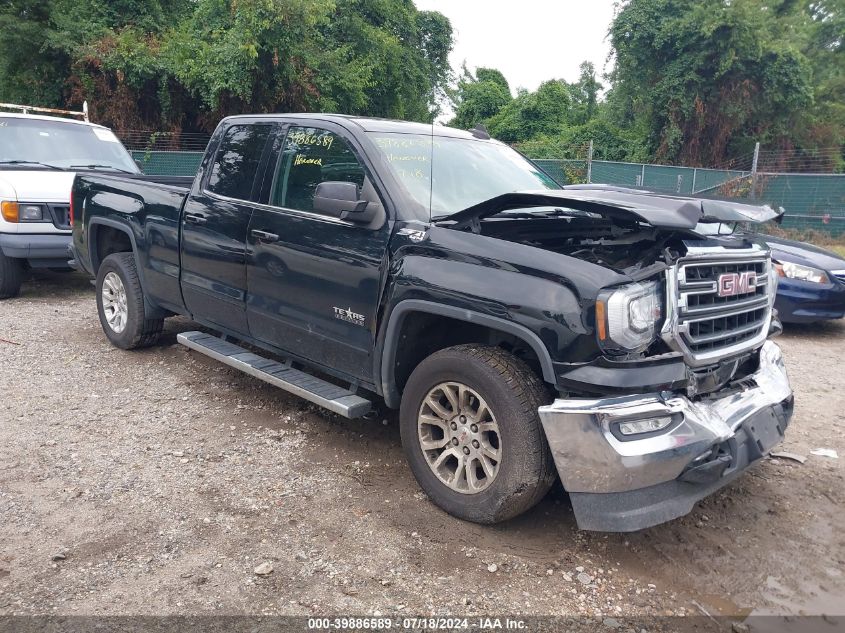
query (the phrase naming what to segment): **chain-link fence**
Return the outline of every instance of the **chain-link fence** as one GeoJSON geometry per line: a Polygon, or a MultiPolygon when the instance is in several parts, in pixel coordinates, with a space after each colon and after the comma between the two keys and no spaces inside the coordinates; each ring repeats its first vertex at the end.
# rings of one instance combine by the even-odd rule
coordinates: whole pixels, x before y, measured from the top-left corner
{"type": "Polygon", "coordinates": [[[122,141],[146,174],[157,175],[192,176],[197,172],[209,138],[208,134],[194,133],[181,133],[154,131],[127,131],[120,135],[122,141]]]}
{"type": "Polygon", "coordinates": [[[841,173],[843,161],[842,150],[838,148],[813,152],[799,152],[791,150],[762,151],[758,149],[754,154],[734,159],[714,168],[695,168],[643,163],[631,163],[591,159],[589,149],[584,150],[584,158],[562,159],[534,159],[534,161],[561,184],[600,183],[691,196],[735,199],[781,207],[785,210],[783,228],[805,231],[818,231],[838,237],[845,233],[845,174],[841,173]]]}
{"type": "MultiPolygon", "coordinates": [[[[757,150],[752,154],[736,158],[711,168],[696,168],[644,163],[632,163],[592,159],[593,149],[591,145],[563,149],[558,155],[574,157],[563,159],[534,158],[534,162],[561,184],[598,183],[630,187],[683,195],[738,199],[768,204],[786,209],[782,227],[801,230],[813,230],[839,236],[845,233],[845,174],[841,173],[844,161],[841,147],[810,152],[793,150],[757,150]]],[[[121,135],[123,142],[146,173],[153,175],[171,175],[188,176],[196,173],[209,138],[207,134],[131,131],[121,135]]]]}

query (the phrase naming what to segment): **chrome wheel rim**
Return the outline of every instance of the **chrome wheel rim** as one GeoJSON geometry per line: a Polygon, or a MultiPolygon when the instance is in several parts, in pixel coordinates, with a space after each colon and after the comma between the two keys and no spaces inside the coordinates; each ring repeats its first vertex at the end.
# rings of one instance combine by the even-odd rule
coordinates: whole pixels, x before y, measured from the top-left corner
{"type": "Polygon", "coordinates": [[[462,383],[448,382],[439,384],[430,390],[424,399],[418,414],[418,440],[423,454],[431,470],[440,481],[452,490],[464,494],[477,494],[491,485],[497,476],[501,462],[502,448],[500,432],[493,412],[477,392],[462,383]]]}
{"type": "Polygon", "coordinates": [[[109,326],[114,332],[119,334],[125,329],[127,321],[128,315],[127,299],[124,285],[119,275],[113,272],[109,272],[105,277],[102,285],[101,296],[103,311],[107,322],[109,326]]]}

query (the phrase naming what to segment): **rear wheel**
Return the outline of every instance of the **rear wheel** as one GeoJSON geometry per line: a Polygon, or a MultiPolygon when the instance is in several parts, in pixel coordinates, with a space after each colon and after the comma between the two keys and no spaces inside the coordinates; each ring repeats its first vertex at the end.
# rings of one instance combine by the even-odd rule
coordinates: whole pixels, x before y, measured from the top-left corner
{"type": "Polygon", "coordinates": [[[145,315],[144,300],[133,254],[129,253],[115,253],[105,258],[99,268],[96,285],[97,293],[97,304],[101,325],[108,339],[116,346],[123,349],[130,349],[152,345],[158,341],[163,325],[163,319],[147,319],[145,315]]]}
{"type": "Polygon", "coordinates": [[[0,251],[0,299],[12,298],[18,295],[23,281],[24,271],[24,265],[23,260],[8,257],[0,251]]]}
{"type": "Polygon", "coordinates": [[[521,514],[542,499],[555,480],[553,461],[542,430],[537,409],[549,399],[544,385],[523,362],[499,348],[474,345],[462,345],[440,351],[427,358],[414,370],[403,392],[400,415],[402,442],[412,470],[420,485],[435,503],[454,516],[479,523],[495,523],[521,514]]]}

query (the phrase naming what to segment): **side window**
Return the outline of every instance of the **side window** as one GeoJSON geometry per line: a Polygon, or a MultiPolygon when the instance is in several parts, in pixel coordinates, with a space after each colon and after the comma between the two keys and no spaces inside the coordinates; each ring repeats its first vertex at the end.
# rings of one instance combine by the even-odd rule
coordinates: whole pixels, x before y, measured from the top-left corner
{"type": "Polygon", "coordinates": [[[272,130],[272,126],[264,124],[252,124],[248,125],[234,125],[227,130],[218,148],[209,177],[207,189],[222,196],[243,200],[250,200],[254,180],[266,142],[272,130]]]}
{"type": "Polygon", "coordinates": [[[354,182],[360,189],[363,185],[365,177],[364,169],[346,141],[341,137],[331,132],[318,128],[292,127],[288,133],[279,158],[270,199],[270,205],[304,211],[313,211],[313,199],[316,188],[319,183],[327,181],[339,181],[354,182]]]}

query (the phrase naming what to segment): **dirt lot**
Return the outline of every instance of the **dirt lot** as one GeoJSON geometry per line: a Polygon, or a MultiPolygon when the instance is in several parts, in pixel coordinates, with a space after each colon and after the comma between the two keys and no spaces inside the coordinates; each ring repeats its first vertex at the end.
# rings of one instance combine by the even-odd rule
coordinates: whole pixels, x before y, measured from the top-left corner
{"type": "Polygon", "coordinates": [[[174,614],[179,613],[332,614],[588,614],[599,618],[678,613],[845,613],[845,533],[840,526],[845,516],[842,359],[845,354],[845,326],[837,324],[788,330],[781,340],[797,396],[797,413],[783,448],[808,457],[805,464],[771,458],[679,521],[626,536],[578,532],[564,493],[557,490],[528,515],[494,528],[456,521],[432,505],[420,491],[403,459],[395,416],[347,422],[175,344],[177,333],[194,327],[183,319],[170,319],[160,346],[136,353],[111,348],[100,331],[91,284],[77,275],[40,275],[18,299],[0,302],[0,517],[0,614],[174,614]],[[835,448],[840,459],[810,455],[815,448],[835,448]],[[255,568],[266,561],[273,566],[269,576],[255,575],[255,568]]]}

